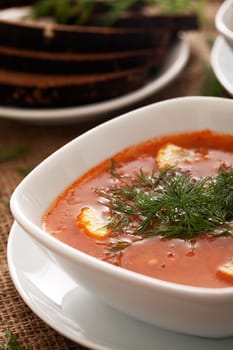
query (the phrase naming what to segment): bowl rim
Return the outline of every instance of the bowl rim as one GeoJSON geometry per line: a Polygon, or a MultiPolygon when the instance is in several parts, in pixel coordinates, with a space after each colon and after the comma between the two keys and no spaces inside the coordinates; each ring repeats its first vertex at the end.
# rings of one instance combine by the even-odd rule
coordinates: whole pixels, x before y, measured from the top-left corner
{"type": "Polygon", "coordinates": [[[190,297],[197,298],[206,302],[219,301],[225,300],[233,297],[233,287],[214,288],[185,285],[158,279],[151,277],[110,264],[87,254],[60,241],[47,233],[40,227],[31,221],[20,208],[20,199],[22,195],[25,184],[30,184],[32,176],[36,176],[38,170],[44,167],[47,167],[51,159],[56,159],[58,153],[62,150],[68,148],[72,149],[73,145],[79,142],[88,135],[98,132],[99,129],[105,128],[128,116],[132,116],[143,113],[144,110],[156,108],[164,105],[179,104],[193,102],[198,103],[203,102],[208,105],[211,103],[223,103],[233,106],[233,100],[228,98],[199,96],[190,96],[186,97],[180,97],[158,102],[142,107],[119,116],[98,125],[82,134],[64,145],[50,155],[34,168],[21,182],[16,188],[13,193],[10,200],[10,209],[17,223],[33,238],[44,247],[49,249],[61,256],[68,258],[71,262],[81,263],[87,268],[91,268],[92,270],[101,271],[113,278],[117,278],[128,283],[146,287],[149,291],[159,290],[165,293],[170,294],[170,293],[190,297]]]}
{"type": "MultiPolygon", "coordinates": [[[[227,0],[223,2],[223,3],[220,7],[215,17],[215,25],[218,31],[229,40],[233,42],[233,31],[229,29],[224,20],[224,17],[225,13],[229,10],[230,6],[233,6],[233,0],[227,0]]],[[[233,21],[233,17],[232,15],[232,19],[233,21]]]]}

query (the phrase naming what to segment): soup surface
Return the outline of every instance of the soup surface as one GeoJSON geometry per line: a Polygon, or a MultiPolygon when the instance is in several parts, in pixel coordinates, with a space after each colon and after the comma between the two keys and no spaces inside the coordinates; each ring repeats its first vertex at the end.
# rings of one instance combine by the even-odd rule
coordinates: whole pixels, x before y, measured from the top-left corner
{"type": "Polygon", "coordinates": [[[82,176],[59,196],[43,218],[43,226],[46,231],[65,243],[97,258],[136,272],[175,283],[213,288],[233,286],[233,169],[233,136],[216,134],[208,130],[156,138],[126,149],[95,167],[82,176]]]}

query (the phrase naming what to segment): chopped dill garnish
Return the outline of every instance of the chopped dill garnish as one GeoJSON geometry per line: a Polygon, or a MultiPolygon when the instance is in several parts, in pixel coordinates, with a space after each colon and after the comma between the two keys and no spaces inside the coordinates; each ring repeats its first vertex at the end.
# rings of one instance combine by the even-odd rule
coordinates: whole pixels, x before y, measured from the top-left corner
{"type": "Polygon", "coordinates": [[[24,177],[30,173],[32,169],[33,168],[20,168],[18,169],[17,170],[18,174],[24,177]]]}
{"type": "Polygon", "coordinates": [[[36,18],[51,16],[55,19],[57,23],[64,24],[74,23],[80,25],[91,24],[109,26],[113,25],[125,11],[131,10],[133,8],[138,8],[149,5],[150,6],[156,6],[161,12],[170,14],[179,12],[184,13],[191,12],[200,14],[203,10],[203,6],[206,2],[206,0],[198,0],[194,1],[188,0],[119,0],[116,1],[110,0],[95,1],[91,0],[56,0],[58,1],[50,0],[36,0],[33,6],[33,17],[36,18]],[[97,7],[101,6],[102,11],[96,11],[97,7]]]}
{"type": "Polygon", "coordinates": [[[207,62],[203,62],[203,68],[204,72],[203,77],[204,77],[200,84],[198,94],[206,96],[221,97],[226,97],[227,93],[223,87],[217,79],[214,72],[212,68],[207,62]]]}
{"type": "Polygon", "coordinates": [[[216,36],[214,35],[209,35],[206,39],[208,45],[211,50],[216,39],[216,36]]]}
{"type": "Polygon", "coordinates": [[[6,341],[2,344],[0,344],[0,350],[32,350],[32,347],[30,346],[23,346],[19,343],[17,335],[14,334],[11,330],[7,329],[5,332],[6,337],[6,341]]]}
{"type": "Polygon", "coordinates": [[[10,202],[11,201],[7,200],[0,199],[0,204],[2,205],[9,210],[10,208],[10,202]]]}
{"type": "Polygon", "coordinates": [[[25,145],[15,147],[8,145],[1,145],[0,148],[0,163],[2,163],[14,159],[27,153],[28,149],[29,149],[28,146],[23,146],[25,145]]]}
{"type": "Polygon", "coordinates": [[[113,243],[109,246],[108,250],[114,252],[118,252],[122,250],[123,250],[129,246],[130,246],[131,243],[127,241],[120,240],[118,241],[114,244],[113,243]]]}
{"type": "Polygon", "coordinates": [[[141,170],[132,177],[118,176],[118,183],[106,189],[98,189],[97,192],[100,197],[100,203],[108,207],[111,214],[111,218],[108,225],[112,230],[114,234],[123,233],[139,236],[143,238],[154,236],[162,236],[166,238],[177,238],[191,240],[201,233],[206,232],[211,235],[222,235],[227,234],[233,235],[233,225],[230,224],[233,219],[233,169],[221,167],[218,173],[214,176],[205,177],[199,180],[193,178],[189,173],[179,172],[173,168],[160,172],[155,169],[150,174],[146,174],[141,170]]]}
{"type": "Polygon", "coordinates": [[[110,173],[113,178],[117,178],[121,176],[117,173],[116,168],[116,164],[113,158],[112,160],[111,158],[110,163],[110,173]]]}

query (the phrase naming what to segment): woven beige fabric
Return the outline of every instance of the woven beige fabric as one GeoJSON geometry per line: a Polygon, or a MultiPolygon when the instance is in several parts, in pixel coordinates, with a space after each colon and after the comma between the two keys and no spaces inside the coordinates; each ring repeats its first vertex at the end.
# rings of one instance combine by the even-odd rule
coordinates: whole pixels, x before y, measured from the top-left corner
{"type": "MultiPolygon", "coordinates": [[[[69,125],[52,126],[42,125],[31,125],[7,120],[1,117],[0,122],[0,147],[9,145],[13,148],[21,146],[28,146],[27,152],[15,158],[4,162],[0,162],[0,344],[5,340],[4,330],[8,328],[18,335],[20,342],[28,342],[35,349],[52,350],[75,349],[79,350],[84,348],[60,335],[48,326],[35,315],[25,304],[17,292],[11,280],[8,270],[6,253],[8,236],[13,220],[8,205],[9,199],[14,189],[23,178],[22,171],[26,169],[30,170],[51,153],[67,142],[98,123],[98,120],[93,122],[69,125]]],[[[179,78],[159,94],[145,101],[144,104],[156,101],[179,96],[196,95],[200,93],[200,84],[206,72],[203,66],[203,60],[209,62],[210,47],[208,43],[215,35],[213,18],[221,1],[215,1],[211,0],[207,12],[208,18],[202,31],[187,34],[187,38],[191,45],[191,56],[188,64],[179,78]]]]}
{"type": "Polygon", "coordinates": [[[9,232],[13,221],[8,205],[9,199],[13,190],[23,178],[23,170],[30,170],[51,153],[90,126],[85,125],[68,127],[47,127],[25,125],[7,121],[3,119],[0,122],[0,146],[9,146],[13,149],[23,146],[27,146],[27,151],[23,154],[8,161],[0,163],[0,345],[5,338],[4,330],[8,328],[13,332],[19,336],[19,340],[23,343],[26,341],[33,345],[33,349],[49,349],[53,350],[58,349],[85,349],[79,346],[64,338],[49,327],[31,312],[31,310],[26,306],[17,292],[13,284],[9,275],[6,256],[7,241],[9,232]]]}

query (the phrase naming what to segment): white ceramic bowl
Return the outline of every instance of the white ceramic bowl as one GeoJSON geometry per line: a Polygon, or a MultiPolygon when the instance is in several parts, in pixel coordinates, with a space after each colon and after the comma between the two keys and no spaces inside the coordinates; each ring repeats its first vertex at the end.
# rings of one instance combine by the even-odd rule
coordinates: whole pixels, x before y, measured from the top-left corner
{"type": "Polygon", "coordinates": [[[232,47],[233,49],[233,0],[227,0],[223,2],[223,3],[220,7],[216,15],[215,19],[215,23],[216,27],[220,34],[222,34],[224,37],[232,47]]]}
{"type": "Polygon", "coordinates": [[[215,41],[211,53],[211,64],[214,72],[219,82],[230,95],[233,96],[233,46],[231,49],[231,47],[224,38],[223,36],[219,35],[215,41]]]}
{"type": "Polygon", "coordinates": [[[196,335],[210,337],[222,337],[233,335],[233,287],[225,288],[203,288],[180,285],[151,278],[111,265],[72,248],[44,232],[41,227],[41,219],[45,211],[57,196],[71,183],[90,168],[124,148],[154,137],[161,135],[208,128],[220,132],[233,133],[233,100],[203,97],[186,97],[162,102],[139,109],[109,121],[85,133],[63,147],[44,161],[28,175],[16,189],[11,200],[11,207],[13,215],[20,226],[47,252],[48,259],[52,259],[62,266],[65,271],[75,280],[111,306],[127,314],[155,325],[176,331],[196,335]]]}

